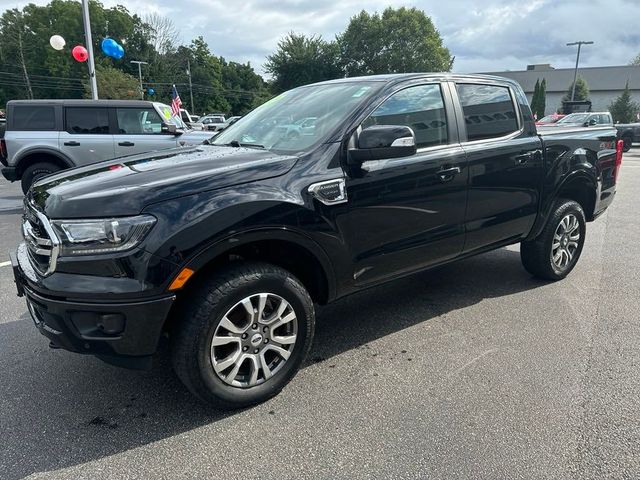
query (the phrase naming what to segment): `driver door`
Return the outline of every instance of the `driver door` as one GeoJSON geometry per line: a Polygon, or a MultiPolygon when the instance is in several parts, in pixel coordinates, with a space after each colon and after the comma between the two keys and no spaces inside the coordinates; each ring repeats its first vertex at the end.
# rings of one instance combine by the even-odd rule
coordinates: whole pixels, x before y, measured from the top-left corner
{"type": "Polygon", "coordinates": [[[150,107],[116,107],[114,113],[118,133],[114,135],[116,156],[119,157],[158,150],[173,148],[177,146],[177,137],[172,134],[162,132],[163,121],[155,109],[150,107]]]}
{"type": "Polygon", "coordinates": [[[375,283],[454,258],[462,252],[465,240],[464,219],[467,197],[468,170],[465,154],[459,144],[456,125],[447,84],[432,83],[412,86],[402,89],[386,99],[360,127],[365,128],[372,125],[403,125],[412,128],[416,137],[417,153],[413,156],[364,162],[359,173],[346,179],[348,218],[342,227],[354,262],[354,279],[357,286],[375,283]]]}

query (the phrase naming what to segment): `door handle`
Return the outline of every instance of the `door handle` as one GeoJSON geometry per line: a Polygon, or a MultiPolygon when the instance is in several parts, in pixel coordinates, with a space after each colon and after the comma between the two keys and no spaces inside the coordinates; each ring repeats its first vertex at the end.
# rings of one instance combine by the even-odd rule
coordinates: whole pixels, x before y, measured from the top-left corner
{"type": "Polygon", "coordinates": [[[118,145],[124,147],[131,147],[135,146],[135,143],[127,141],[125,142],[119,142],[118,145]]]}
{"type": "Polygon", "coordinates": [[[528,153],[521,154],[514,157],[516,165],[523,165],[527,163],[528,161],[532,160],[534,156],[534,152],[526,152],[528,153]]]}
{"type": "Polygon", "coordinates": [[[437,174],[441,181],[446,182],[451,180],[455,177],[454,176],[461,173],[461,169],[458,167],[453,167],[444,169],[438,171],[437,174]]]}
{"type": "Polygon", "coordinates": [[[76,141],[71,141],[67,142],[64,142],[64,146],[80,146],[80,143],[76,141]]]}

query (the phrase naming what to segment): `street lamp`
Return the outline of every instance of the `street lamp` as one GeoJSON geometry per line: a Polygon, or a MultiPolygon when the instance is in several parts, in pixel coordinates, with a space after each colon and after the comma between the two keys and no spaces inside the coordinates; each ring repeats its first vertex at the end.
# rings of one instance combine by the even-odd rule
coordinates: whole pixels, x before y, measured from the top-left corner
{"type": "Polygon", "coordinates": [[[86,46],[88,53],[88,63],[90,82],[92,97],[94,100],[98,100],[98,94],[96,77],[95,72],[94,56],[89,12],[88,0],[82,0],[82,5],[83,19],[85,34],[86,46]]]}
{"type": "Polygon", "coordinates": [[[595,43],[592,41],[579,41],[577,42],[567,43],[566,46],[578,46],[577,54],[576,63],[574,74],[574,78],[572,90],[571,101],[574,101],[575,95],[577,77],[581,48],[582,45],[591,45],[595,43]]]}
{"type": "Polygon", "coordinates": [[[144,92],[142,80],[141,65],[145,65],[149,63],[147,62],[141,61],[137,61],[131,60],[130,63],[139,65],[138,66],[139,79],[140,85],[140,89],[141,99],[144,100],[144,92]]]}

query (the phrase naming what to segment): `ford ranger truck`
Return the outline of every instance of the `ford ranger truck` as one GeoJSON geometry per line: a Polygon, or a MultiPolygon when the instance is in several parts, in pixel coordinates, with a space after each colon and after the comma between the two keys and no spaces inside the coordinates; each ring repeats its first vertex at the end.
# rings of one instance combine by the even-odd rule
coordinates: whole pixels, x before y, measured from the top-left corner
{"type": "Polygon", "coordinates": [[[517,83],[498,77],[445,74],[401,74],[334,80],[297,88],[268,101],[206,144],[117,159],[57,173],[35,183],[25,198],[23,242],[11,256],[18,292],[24,297],[37,329],[56,347],[96,356],[115,365],[148,368],[162,337],[169,338],[173,369],[192,393],[219,408],[237,408],[263,401],[278,393],[298,371],[314,340],[315,304],[325,304],[355,292],[423,270],[513,244],[520,244],[522,264],[534,276],[555,282],[572,272],[583,250],[588,224],[602,214],[613,201],[622,159],[622,146],[613,127],[558,129],[539,135],[524,93],[517,83]],[[287,126],[306,118],[316,119],[303,134],[293,135],[287,126]]]}

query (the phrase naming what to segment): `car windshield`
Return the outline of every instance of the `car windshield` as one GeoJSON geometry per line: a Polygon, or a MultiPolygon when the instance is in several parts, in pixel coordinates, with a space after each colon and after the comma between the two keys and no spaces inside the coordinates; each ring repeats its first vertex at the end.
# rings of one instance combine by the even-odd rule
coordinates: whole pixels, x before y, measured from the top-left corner
{"type": "Polygon", "coordinates": [[[556,115],[548,115],[539,120],[539,123],[554,123],[560,120],[558,118],[556,115]]]}
{"type": "Polygon", "coordinates": [[[345,117],[374,94],[381,84],[377,82],[350,82],[344,82],[302,87],[286,92],[272,99],[245,116],[241,122],[235,123],[220,134],[211,143],[215,145],[254,146],[286,153],[303,151],[314,145],[326,140],[345,117]],[[305,123],[303,128],[302,121],[315,119],[311,122],[305,123]]]}
{"type": "Polygon", "coordinates": [[[582,123],[586,122],[589,116],[589,114],[581,113],[576,113],[568,115],[557,122],[560,124],[561,123],[571,123],[569,124],[578,123],[582,123]]]}
{"type": "Polygon", "coordinates": [[[163,119],[167,124],[171,124],[176,126],[177,128],[186,130],[190,128],[183,122],[181,118],[172,115],[172,111],[170,107],[166,105],[161,104],[157,105],[161,113],[163,119]]]}

